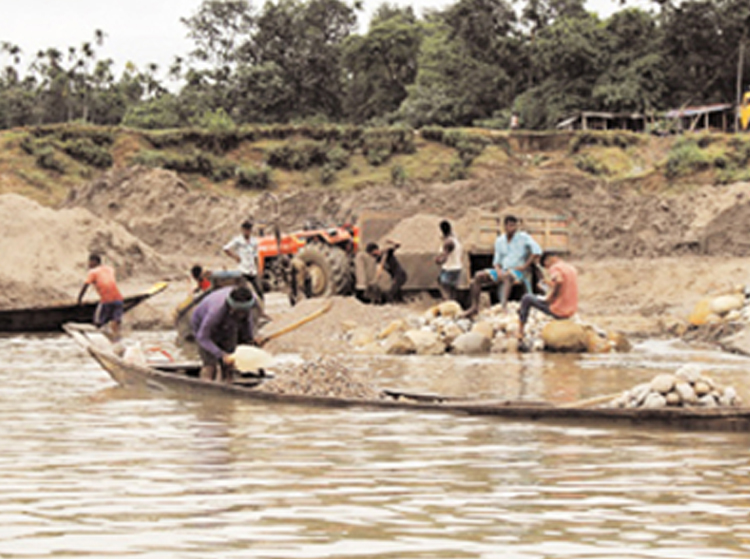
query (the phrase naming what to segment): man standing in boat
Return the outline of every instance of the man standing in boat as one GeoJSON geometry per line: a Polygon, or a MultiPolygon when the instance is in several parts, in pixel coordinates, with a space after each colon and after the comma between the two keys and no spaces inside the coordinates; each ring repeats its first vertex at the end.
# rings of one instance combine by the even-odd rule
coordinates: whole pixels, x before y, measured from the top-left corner
{"type": "Polygon", "coordinates": [[[229,383],[233,380],[234,365],[233,354],[238,344],[251,344],[254,339],[254,327],[252,311],[257,302],[253,293],[247,286],[231,287],[216,290],[205,297],[197,306],[193,312],[191,323],[203,365],[199,377],[205,380],[222,380],[229,383]]]}
{"type": "Polygon", "coordinates": [[[82,304],[83,298],[89,286],[93,284],[100,297],[100,302],[96,308],[93,323],[100,328],[108,324],[110,325],[112,339],[117,342],[120,338],[120,329],[123,313],[123,297],[116,283],[115,273],[112,267],[102,264],[100,254],[90,254],[88,261],[88,273],[78,296],[78,305],[82,304]]]}

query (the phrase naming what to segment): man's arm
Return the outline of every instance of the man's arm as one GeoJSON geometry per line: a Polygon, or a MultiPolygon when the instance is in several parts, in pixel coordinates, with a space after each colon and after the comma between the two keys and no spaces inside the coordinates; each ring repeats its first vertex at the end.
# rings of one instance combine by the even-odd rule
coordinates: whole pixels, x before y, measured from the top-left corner
{"type": "Polygon", "coordinates": [[[447,260],[448,257],[455,247],[455,244],[452,239],[446,239],[443,245],[442,251],[436,258],[436,263],[443,265],[447,260]]]}
{"type": "Polygon", "coordinates": [[[550,278],[549,282],[548,282],[551,288],[544,297],[543,300],[548,304],[552,303],[559,297],[561,289],[562,279],[557,273],[553,273],[550,278]]]}
{"type": "Polygon", "coordinates": [[[77,304],[81,306],[83,298],[89,286],[89,284],[88,283],[84,283],[78,295],[77,304]]]}
{"type": "Polygon", "coordinates": [[[529,255],[526,261],[518,270],[524,272],[530,269],[532,265],[536,264],[539,262],[542,252],[540,245],[528,234],[524,232],[524,237],[529,255]]]}
{"type": "Polygon", "coordinates": [[[239,255],[236,251],[236,244],[234,238],[222,248],[223,252],[238,263],[240,263],[240,259],[239,255]]]}
{"type": "Polygon", "coordinates": [[[506,252],[504,245],[502,241],[502,237],[498,237],[495,243],[495,250],[493,260],[493,266],[497,271],[500,275],[502,272],[502,263],[505,256],[506,252]]]}

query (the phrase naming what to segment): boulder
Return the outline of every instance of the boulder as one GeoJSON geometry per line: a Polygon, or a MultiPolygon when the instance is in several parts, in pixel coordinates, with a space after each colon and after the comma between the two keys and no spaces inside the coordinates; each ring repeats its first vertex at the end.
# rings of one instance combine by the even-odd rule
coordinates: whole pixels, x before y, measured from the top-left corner
{"type": "Polygon", "coordinates": [[[387,340],[385,349],[385,353],[391,355],[407,355],[416,353],[416,347],[410,338],[402,334],[397,334],[387,340]]]}
{"type": "Polygon", "coordinates": [[[415,348],[415,352],[419,355],[441,355],[445,353],[446,347],[435,332],[422,330],[410,330],[403,335],[412,342],[415,348]]]}
{"type": "Polygon", "coordinates": [[[624,334],[620,332],[610,332],[607,336],[609,342],[616,352],[628,352],[632,349],[632,345],[624,334]]]}
{"type": "Polygon", "coordinates": [[[662,394],[666,394],[673,390],[677,382],[677,378],[673,375],[669,374],[658,374],[650,383],[650,387],[652,391],[657,392],[662,394]]]}
{"type": "Polygon", "coordinates": [[[587,350],[587,343],[588,337],[587,330],[583,325],[567,320],[556,320],[547,324],[543,329],[541,335],[546,349],[550,351],[569,352],[583,352],[587,350]]]}
{"type": "Polygon", "coordinates": [[[471,329],[471,332],[475,332],[485,336],[486,337],[491,340],[494,338],[494,329],[491,323],[484,321],[476,322],[471,329]]]}
{"type": "Polygon", "coordinates": [[[646,398],[643,404],[642,408],[653,409],[662,408],[666,406],[667,402],[666,398],[663,395],[656,393],[651,392],[646,398]]]}
{"type": "Polygon", "coordinates": [[[665,397],[667,406],[680,406],[682,402],[680,395],[676,392],[669,392],[665,397]]]}
{"type": "Polygon", "coordinates": [[[697,381],[693,387],[696,394],[699,397],[699,401],[704,396],[709,394],[711,390],[710,386],[706,383],[702,381],[697,381]]]}
{"type": "Polygon", "coordinates": [[[699,380],[701,375],[700,372],[700,367],[694,364],[682,365],[684,366],[679,367],[675,373],[675,376],[679,379],[688,383],[693,384],[699,380]]]}
{"type": "Polygon", "coordinates": [[[481,334],[474,332],[469,332],[461,335],[454,340],[452,344],[452,351],[456,354],[466,355],[483,354],[489,352],[492,344],[490,339],[481,334]]]}
{"type": "Polygon", "coordinates": [[[678,381],[675,386],[675,391],[680,397],[682,401],[687,404],[695,404],[697,401],[697,397],[694,390],[689,382],[682,381],[678,381]]]}
{"type": "Polygon", "coordinates": [[[695,306],[688,318],[689,323],[694,326],[700,326],[706,323],[706,318],[712,313],[711,308],[711,299],[706,298],[699,301],[695,306]]]}
{"type": "Polygon", "coordinates": [[[744,298],[733,295],[723,295],[711,299],[709,306],[711,313],[721,316],[723,316],[734,310],[738,310],[742,308],[744,304],[744,298]]]}
{"type": "Polygon", "coordinates": [[[443,317],[454,318],[459,316],[463,311],[463,310],[459,303],[451,300],[452,301],[446,301],[442,303],[437,306],[438,311],[438,315],[443,317]]]}
{"type": "Polygon", "coordinates": [[[465,332],[455,323],[451,322],[438,330],[438,332],[442,339],[447,345],[451,345],[454,340],[465,332]]]}
{"type": "Polygon", "coordinates": [[[607,338],[600,335],[593,329],[587,329],[585,333],[586,339],[586,351],[590,353],[607,353],[611,351],[612,347],[607,338]]]}

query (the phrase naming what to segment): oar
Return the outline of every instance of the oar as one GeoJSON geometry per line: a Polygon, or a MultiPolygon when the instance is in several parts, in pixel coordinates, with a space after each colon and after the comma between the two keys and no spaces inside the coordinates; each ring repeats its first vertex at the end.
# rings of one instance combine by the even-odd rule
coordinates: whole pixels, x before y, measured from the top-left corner
{"type": "Polygon", "coordinates": [[[270,341],[292,331],[317,318],[329,311],[332,308],[333,302],[329,300],[326,305],[307,316],[287,326],[258,339],[256,339],[256,343],[261,347],[270,341]]]}
{"type": "Polygon", "coordinates": [[[571,403],[563,404],[558,407],[562,408],[584,408],[603,403],[618,397],[622,394],[622,391],[616,393],[600,396],[590,398],[577,401],[571,403]]]}

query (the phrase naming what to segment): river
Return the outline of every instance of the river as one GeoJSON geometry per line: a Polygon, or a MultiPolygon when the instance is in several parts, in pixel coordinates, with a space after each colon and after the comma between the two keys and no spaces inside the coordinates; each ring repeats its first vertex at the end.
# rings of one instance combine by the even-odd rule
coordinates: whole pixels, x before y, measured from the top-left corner
{"type": "MultiPolygon", "coordinates": [[[[750,434],[697,433],[629,428],[571,427],[434,413],[319,409],[265,405],[224,397],[180,401],[165,394],[136,394],[117,388],[107,375],[65,336],[0,337],[0,559],[77,557],[158,559],[177,558],[559,558],[671,558],[750,557],[750,434]]],[[[749,360],[713,352],[693,350],[668,342],[647,342],[628,355],[593,357],[547,357],[527,355],[491,359],[411,358],[366,360],[351,358],[350,365],[367,371],[378,385],[562,402],[620,390],[686,362],[698,362],[719,382],[732,385],[750,402],[749,360]]],[[[162,339],[166,334],[141,332],[140,337],[162,339]]]]}

